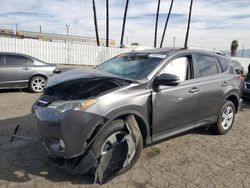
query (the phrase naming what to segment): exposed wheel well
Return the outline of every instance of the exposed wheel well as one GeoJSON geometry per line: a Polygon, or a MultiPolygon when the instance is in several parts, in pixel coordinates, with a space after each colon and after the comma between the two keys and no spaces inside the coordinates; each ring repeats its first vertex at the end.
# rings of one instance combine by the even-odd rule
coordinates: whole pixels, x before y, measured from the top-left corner
{"type": "Polygon", "coordinates": [[[227,96],[227,100],[231,101],[234,105],[235,106],[236,114],[238,111],[239,102],[237,97],[233,95],[232,95],[228,97],[227,96]]]}
{"type": "MultiPolygon", "coordinates": [[[[135,118],[139,127],[141,135],[142,135],[143,141],[143,145],[146,145],[146,140],[148,135],[147,134],[147,130],[146,125],[143,119],[139,116],[135,114],[131,114],[134,115],[135,118]]],[[[125,114],[127,115],[123,115],[119,117],[117,117],[117,119],[121,119],[125,120],[125,119],[128,115],[132,115],[130,114],[125,114]]]]}

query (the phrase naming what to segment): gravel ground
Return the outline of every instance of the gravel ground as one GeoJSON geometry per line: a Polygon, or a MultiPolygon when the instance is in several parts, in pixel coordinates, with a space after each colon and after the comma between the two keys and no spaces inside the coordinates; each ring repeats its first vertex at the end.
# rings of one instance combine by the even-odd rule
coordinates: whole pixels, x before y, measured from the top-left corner
{"type": "MultiPolygon", "coordinates": [[[[192,131],[170,139],[145,149],[140,159],[132,169],[126,173],[117,177],[102,187],[204,187],[250,187],[250,101],[245,101],[242,108],[236,119],[235,125],[229,134],[222,136],[217,136],[206,130],[202,129],[192,131]]],[[[0,91],[0,171],[0,187],[69,187],[99,187],[99,185],[93,183],[93,178],[86,176],[71,176],[63,171],[52,166],[46,160],[46,152],[38,142],[32,141],[17,140],[13,142],[9,142],[10,137],[14,129],[17,124],[23,125],[22,134],[36,134],[36,122],[30,113],[31,106],[38,96],[38,94],[29,93],[28,91],[11,90],[0,91]]]]}

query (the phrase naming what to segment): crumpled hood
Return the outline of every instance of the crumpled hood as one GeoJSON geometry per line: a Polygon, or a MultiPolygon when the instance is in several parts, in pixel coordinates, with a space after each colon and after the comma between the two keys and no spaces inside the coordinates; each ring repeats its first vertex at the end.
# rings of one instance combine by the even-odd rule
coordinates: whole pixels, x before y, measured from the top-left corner
{"type": "Polygon", "coordinates": [[[84,67],[85,68],[77,68],[69,69],[58,74],[54,74],[53,76],[49,78],[47,83],[46,88],[60,84],[64,82],[65,82],[82,79],[86,79],[101,78],[117,78],[122,80],[133,81],[133,80],[128,79],[124,78],[104,72],[100,71],[96,69],[84,67]]]}

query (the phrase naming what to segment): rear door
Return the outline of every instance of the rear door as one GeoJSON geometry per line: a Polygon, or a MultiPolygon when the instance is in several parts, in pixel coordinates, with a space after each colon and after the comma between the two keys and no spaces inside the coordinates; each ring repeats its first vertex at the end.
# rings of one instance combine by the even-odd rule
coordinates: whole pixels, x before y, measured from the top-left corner
{"type": "Polygon", "coordinates": [[[217,118],[220,109],[224,102],[224,99],[227,91],[227,87],[229,87],[228,78],[228,72],[222,73],[222,69],[220,65],[216,56],[211,55],[207,54],[197,53],[195,56],[196,70],[197,80],[199,80],[199,84],[198,86],[200,94],[199,108],[197,116],[197,120],[196,125],[198,126],[205,123],[207,124],[215,122],[217,118]]]}
{"type": "Polygon", "coordinates": [[[7,54],[6,56],[5,54],[4,63],[2,69],[2,79],[4,87],[20,87],[27,86],[29,79],[32,74],[34,68],[31,65],[31,61],[33,61],[29,58],[24,56],[18,55],[7,54]]]}

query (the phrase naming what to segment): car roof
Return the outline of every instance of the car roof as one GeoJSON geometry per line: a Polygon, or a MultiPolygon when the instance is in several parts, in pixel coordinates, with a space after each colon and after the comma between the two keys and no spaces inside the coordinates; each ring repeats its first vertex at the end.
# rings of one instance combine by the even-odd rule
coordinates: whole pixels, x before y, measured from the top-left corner
{"type": "Polygon", "coordinates": [[[190,47],[188,48],[156,48],[148,49],[137,51],[135,50],[131,52],[134,53],[153,53],[153,54],[157,53],[166,55],[182,52],[197,52],[210,54],[215,55],[220,55],[224,57],[226,57],[225,54],[219,51],[213,50],[202,48],[196,48],[190,47]]]}

